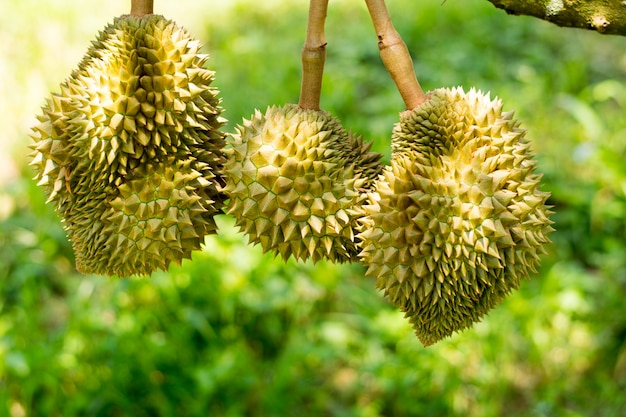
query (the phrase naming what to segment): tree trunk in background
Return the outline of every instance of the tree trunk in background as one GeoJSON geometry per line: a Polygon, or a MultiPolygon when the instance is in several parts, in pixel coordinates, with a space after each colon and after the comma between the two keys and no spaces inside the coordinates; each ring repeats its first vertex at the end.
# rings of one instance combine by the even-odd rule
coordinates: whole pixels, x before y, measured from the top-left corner
{"type": "Polygon", "coordinates": [[[597,31],[601,33],[626,36],[626,1],[616,0],[488,0],[495,6],[504,10],[509,14],[533,16],[556,24],[560,26],[583,28],[597,31]]]}

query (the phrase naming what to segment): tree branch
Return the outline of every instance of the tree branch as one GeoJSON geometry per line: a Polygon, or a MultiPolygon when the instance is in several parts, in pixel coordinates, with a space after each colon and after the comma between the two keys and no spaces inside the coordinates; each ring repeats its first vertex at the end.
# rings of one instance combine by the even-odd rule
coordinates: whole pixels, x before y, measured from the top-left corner
{"type": "Polygon", "coordinates": [[[327,14],[328,0],[311,0],[310,5],[308,18],[306,39],[302,51],[302,81],[299,102],[299,106],[304,109],[319,110],[322,84],[323,73],[326,55],[326,44],[324,30],[325,22],[327,14]]]}
{"type": "Polygon", "coordinates": [[[626,1],[616,0],[588,0],[584,1],[566,0],[489,0],[493,5],[504,10],[509,14],[533,16],[553,23],[559,26],[582,28],[598,31],[600,33],[626,36],[626,1]]]}

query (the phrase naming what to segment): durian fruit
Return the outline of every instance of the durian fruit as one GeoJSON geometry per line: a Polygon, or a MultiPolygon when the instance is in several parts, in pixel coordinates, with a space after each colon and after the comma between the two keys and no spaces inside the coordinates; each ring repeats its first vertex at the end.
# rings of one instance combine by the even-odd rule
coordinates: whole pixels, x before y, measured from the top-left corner
{"type": "Polygon", "coordinates": [[[357,224],[356,209],[365,199],[366,193],[381,170],[380,155],[369,151],[370,144],[364,144],[360,138],[348,133],[332,115],[322,110],[303,109],[294,103],[280,107],[270,106],[264,114],[257,110],[250,120],[246,120],[228,140],[228,160],[224,169],[227,181],[224,191],[230,198],[227,212],[236,218],[236,223],[253,244],[261,244],[264,252],[271,251],[287,260],[291,255],[300,260],[312,259],[315,263],[323,258],[339,262],[351,261],[356,255],[355,228],[357,224]]]}
{"type": "Polygon", "coordinates": [[[32,164],[38,181],[62,218],[76,255],[77,269],[84,273],[129,275],[150,273],[158,268],[166,269],[171,261],[178,263],[201,245],[204,236],[217,230],[212,217],[222,210],[224,198],[219,189],[224,182],[221,172],[224,160],[225,134],[218,130],[224,125],[217,90],[211,86],[215,73],[203,67],[208,56],[199,52],[201,45],[182,28],[162,16],[149,14],[141,17],[128,15],[120,16],[102,30],[76,69],[47,102],[32,135],[35,141],[32,164]],[[133,216],[131,212],[138,203],[142,211],[133,216]],[[129,230],[122,221],[132,223],[129,230]]]}
{"type": "Polygon", "coordinates": [[[407,315],[423,345],[429,345],[470,326],[498,304],[536,269],[551,231],[550,211],[546,203],[550,194],[539,189],[540,176],[534,172],[536,164],[523,130],[510,112],[502,112],[502,102],[473,89],[466,94],[461,88],[434,90],[428,94],[425,102],[416,108],[403,113],[393,132],[391,165],[386,167],[364,207],[367,215],[361,219],[361,259],[367,268],[367,275],[377,277],[376,287],[407,315]]]}

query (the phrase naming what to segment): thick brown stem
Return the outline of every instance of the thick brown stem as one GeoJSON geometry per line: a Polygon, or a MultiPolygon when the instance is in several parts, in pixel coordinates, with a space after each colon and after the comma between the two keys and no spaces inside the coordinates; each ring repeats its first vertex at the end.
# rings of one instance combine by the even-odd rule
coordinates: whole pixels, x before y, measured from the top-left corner
{"type": "Polygon", "coordinates": [[[415,73],[412,60],[410,54],[406,45],[399,34],[394,27],[384,0],[365,0],[378,37],[378,42],[381,58],[386,68],[397,87],[405,103],[407,109],[413,109],[425,101],[425,94],[418,82],[415,73]]]}
{"type": "Polygon", "coordinates": [[[302,81],[299,102],[299,106],[304,109],[320,110],[320,103],[323,73],[326,55],[326,44],[324,32],[324,27],[327,14],[328,0],[311,0],[310,4],[307,27],[306,39],[302,51],[302,81]]]}
{"type": "Polygon", "coordinates": [[[149,14],[153,14],[153,0],[132,0],[131,5],[131,15],[140,17],[149,14]]]}

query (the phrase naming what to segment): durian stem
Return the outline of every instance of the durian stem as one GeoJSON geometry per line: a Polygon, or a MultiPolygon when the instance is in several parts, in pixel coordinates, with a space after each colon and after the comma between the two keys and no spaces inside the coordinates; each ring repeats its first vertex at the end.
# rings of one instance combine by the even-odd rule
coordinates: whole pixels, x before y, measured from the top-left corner
{"type": "Polygon", "coordinates": [[[323,73],[326,55],[326,44],[324,32],[324,27],[327,14],[328,0],[311,0],[310,4],[307,27],[306,39],[302,51],[302,79],[299,106],[304,109],[320,110],[320,103],[323,73]]]}
{"type": "Polygon", "coordinates": [[[141,17],[149,14],[153,14],[153,0],[132,0],[131,5],[131,15],[141,17]]]}
{"type": "Polygon", "coordinates": [[[425,101],[426,96],[419,84],[416,77],[412,59],[405,43],[394,27],[384,0],[365,0],[368,9],[373,22],[378,39],[378,45],[380,52],[381,58],[388,72],[395,83],[403,99],[407,109],[411,110],[425,101]]]}

